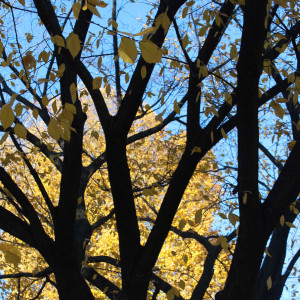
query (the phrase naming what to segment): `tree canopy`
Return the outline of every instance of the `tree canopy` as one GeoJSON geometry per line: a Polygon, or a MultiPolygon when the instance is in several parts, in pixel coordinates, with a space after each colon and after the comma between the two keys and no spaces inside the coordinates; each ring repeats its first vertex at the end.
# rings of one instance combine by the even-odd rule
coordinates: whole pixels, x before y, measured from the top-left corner
{"type": "MultiPolygon", "coordinates": [[[[280,299],[288,278],[297,274],[296,263],[300,253],[294,228],[298,224],[300,181],[300,141],[299,128],[300,59],[299,22],[300,6],[298,1],[244,0],[203,1],[165,0],[144,2],[116,0],[109,2],[94,0],[72,1],[28,0],[8,1],[0,0],[1,10],[0,122],[1,140],[0,171],[1,285],[3,297],[25,299],[118,299],[126,300],[159,299],[280,299]]],[[[292,299],[297,293],[293,286],[287,285],[292,299]]]]}

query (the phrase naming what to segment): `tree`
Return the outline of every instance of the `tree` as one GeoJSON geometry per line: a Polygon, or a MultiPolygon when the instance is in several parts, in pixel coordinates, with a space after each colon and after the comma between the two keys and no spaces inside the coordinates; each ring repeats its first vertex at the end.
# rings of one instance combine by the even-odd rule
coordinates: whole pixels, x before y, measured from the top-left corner
{"type": "MultiPolygon", "coordinates": [[[[183,295],[192,299],[206,298],[212,287],[217,299],[279,299],[286,281],[300,254],[298,249],[283,272],[289,233],[299,211],[300,161],[298,96],[300,87],[299,68],[299,8],[296,1],[238,0],[196,2],[180,0],[161,0],[142,7],[144,29],[137,31],[137,24],[128,24],[125,12],[128,6],[136,8],[137,3],[107,3],[96,0],[78,1],[21,0],[13,3],[2,1],[3,21],[1,31],[1,120],[3,134],[1,142],[7,154],[3,156],[0,177],[3,200],[0,210],[0,229],[37,250],[44,260],[46,268],[35,274],[53,283],[61,299],[94,299],[95,289],[101,290],[109,299],[142,299],[162,297],[161,290],[170,299],[181,299],[183,295]],[[203,269],[195,273],[197,283],[180,294],[176,286],[178,279],[163,275],[158,268],[170,259],[164,247],[177,243],[178,236],[203,245],[208,255],[192,258],[202,260],[203,269]],[[96,221],[97,227],[115,219],[116,228],[111,234],[118,235],[119,254],[88,259],[90,248],[97,252],[103,231],[97,231],[99,240],[92,237],[93,219],[96,213],[103,217],[96,221]],[[199,176],[199,172],[215,173],[222,186],[218,200],[204,190],[205,184],[193,185],[193,180],[199,176]],[[17,156],[25,163],[43,199],[41,208],[33,204],[35,194],[26,186],[27,175],[16,168],[9,167],[17,156]],[[239,223],[238,229],[220,227],[218,233],[209,232],[200,216],[215,214],[220,207],[219,219],[228,219],[233,226],[239,223]],[[162,135],[161,149],[162,161],[151,160],[147,146],[143,144],[146,138],[154,138],[155,134],[162,135]],[[87,94],[92,100],[92,108],[98,115],[91,133],[94,138],[104,135],[105,139],[98,148],[87,141],[87,131],[93,124],[93,117],[87,113],[89,104],[83,100],[87,94]],[[213,281],[215,262],[219,261],[226,266],[230,254],[231,262],[225,284],[213,281]],[[46,190],[43,172],[60,177],[58,195],[46,190]],[[95,262],[110,264],[109,269],[121,274],[121,286],[113,276],[92,267],[95,262]],[[195,213],[195,220],[188,224],[199,228],[185,229],[185,219],[177,219],[181,209],[195,213]],[[202,189],[201,198],[211,203],[212,210],[205,210],[201,201],[192,202],[197,188],[202,189]],[[214,151],[218,165],[200,169],[209,159],[210,150],[214,151]],[[100,87],[104,87],[106,95],[116,99],[116,109],[110,109],[100,87]],[[113,208],[110,212],[103,201],[104,196],[113,199],[113,208]],[[98,192],[102,200],[95,206],[90,199],[97,199],[98,192]],[[45,160],[32,160],[32,152],[45,160]],[[157,124],[148,117],[155,111],[157,124]],[[146,155],[148,173],[141,159],[146,155]],[[169,163],[167,169],[161,169],[163,160],[169,163]],[[146,121],[137,129],[133,129],[141,120],[146,121]],[[189,196],[189,205],[181,207],[189,196]],[[107,174],[102,169],[107,164],[107,174]],[[131,156],[137,164],[131,164],[131,156]],[[11,148],[9,137],[15,148],[11,148]]],[[[18,264],[18,248],[2,246],[8,261],[18,264]]],[[[177,284],[182,289],[186,288],[184,279],[177,284]]]]}

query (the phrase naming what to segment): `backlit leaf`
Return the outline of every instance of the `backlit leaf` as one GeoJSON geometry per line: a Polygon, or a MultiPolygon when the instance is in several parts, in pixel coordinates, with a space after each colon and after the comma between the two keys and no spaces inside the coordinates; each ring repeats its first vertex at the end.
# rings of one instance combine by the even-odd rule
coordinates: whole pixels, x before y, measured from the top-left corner
{"type": "Polygon", "coordinates": [[[1,108],[0,115],[0,120],[4,129],[5,130],[13,124],[15,117],[12,108],[7,104],[6,104],[1,108]]]}
{"type": "Polygon", "coordinates": [[[195,224],[199,224],[201,222],[202,218],[202,209],[200,209],[196,211],[195,216],[195,224]]]}
{"type": "Polygon", "coordinates": [[[73,58],[73,59],[77,56],[81,49],[81,42],[78,35],[72,32],[71,32],[67,39],[66,40],[66,47],[70,52],[73,58]]]}
{"type": "Polygon", "coordinates": [[[56,140],[58,140],[60,137],[60,130],[57,120],[52,117],[50,117],[50,120],[48,126],[48,132],[51,137],[56,140]]]}
{"type": "Polygon", "coordinates": [[[15,133],[19,138],[26,139],[27,135],[27,130],[24,126],[20,124],[16,124],[14,128],[14,131],[15,133]]]}
{"type": "Polygon", "coordinates": [[[269,276],[266,283],[267,283],[267,287],[269,291],[270,290],[272,286],[272,280],[271,276],[269,276]]]}
{"type": "Polygon", "coordinates": [[[131,39],[127,37],[122,37],[121,42],[119,48],[119,54],[123,61],[126,63],[134,64],[135,61],[137,57],[137,49],[134,41],[131,39]]]}
{"type": "Polygon", "coordinates": [[[56,35],[52,37],[51,40],[55,45],[61,47],[65,47],[65,42],[63,37],[59,35],[56,35]]]}
{"type": "Polygon", "coordinates": [[[139,42],[139,45],[143,59],[148,63],[157,63],[161,61],[162,56],[162,52],[160,48],[152,42],[149,40],[145,41],[143,41],[139,42]]]}

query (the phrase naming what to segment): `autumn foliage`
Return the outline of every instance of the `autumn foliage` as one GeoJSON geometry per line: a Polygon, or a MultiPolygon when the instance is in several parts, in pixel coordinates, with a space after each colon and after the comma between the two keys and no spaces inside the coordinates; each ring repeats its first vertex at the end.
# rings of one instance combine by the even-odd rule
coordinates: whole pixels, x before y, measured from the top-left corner
{"type": "Polygon", "coordinates": [[[280,299],[285,287],[291,299],[296,299],[295,277],[298,271],[296,263],[300,253],[296,230],[299,210],[300,174],[299,96],[300,88],[299,6],[297,1],[265,0],[222,0],[204,1],[164,0],[147,2],[84,0],[66,1],[32,0],[0,1],[1,12],[0,27],[0,148],[0,278],[1,296],[5,299],[110,299],[119,300],[168,299],[214,299],[280,299]]]}

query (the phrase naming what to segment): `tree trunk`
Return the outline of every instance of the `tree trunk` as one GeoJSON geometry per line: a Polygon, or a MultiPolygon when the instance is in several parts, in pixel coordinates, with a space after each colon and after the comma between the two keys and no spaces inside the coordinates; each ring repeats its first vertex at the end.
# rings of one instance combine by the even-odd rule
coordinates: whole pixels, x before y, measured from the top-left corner
{"type": "MultiPolygon", "coordinates": [[[[67,267],[65,263],[64,266],[56,266],[55,272],[54,272],[56,280],[57,289],[59,296],[59,300],[71,300],[69,299],[76,300],[94,300],[93,296],[88,285],[83,277],[77,269],[71,266],[67,267]]],[[[70,259],[65,259],[68,260],[70,259]]]]}

